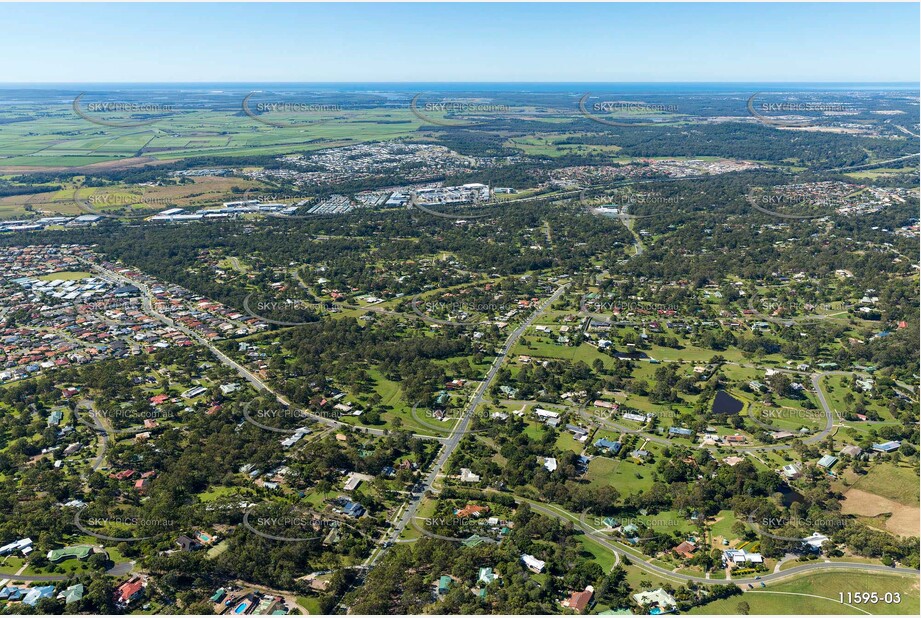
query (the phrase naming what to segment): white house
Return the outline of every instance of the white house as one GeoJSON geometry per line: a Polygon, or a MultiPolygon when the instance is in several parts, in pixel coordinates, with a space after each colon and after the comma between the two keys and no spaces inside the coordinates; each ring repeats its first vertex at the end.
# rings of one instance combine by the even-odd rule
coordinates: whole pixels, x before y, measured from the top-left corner
{"type": "Polygon", "coordinates": [[[17,551],[21,551],[25,555],[32,551],[32,545],[33,541],[29,538],[24,538],[0,547],[0,555],[4,555],[11,554],[17,551]]]}
{"type": "Polygon", "coordinates": [[[480,481],[481,479],[480,475],[475,474],[468,468],[461,468],[460,473],[460,478],[461,482],[470,483],[475,483],[480,481]]]}
{"type": "Polygon", "coordinates": [[[738,549],[729,549],[723,551],[723,560],[725,564],[741,564],[748,563],[759,564],[763,563],[763,556],[759,553],[751,553],[738,549]]]}
{"type": "Polygon", "coordinates": [[[559,413],[539,408],[536,408],[534,412],[543,421],[557,420],[561,417],[559,413]]]}
{"type": "Polygon", "coordinates": [[[633,595],[634,600],[641,606],[655,605],[663,609],[676,607],[677,603],[674,597],[661,588],[650,591],[644,591],[633,595]]]}
{"type": "Polygon", "coordinates": [[[828,537],[817,532],[815,532],[811,535],[803,539],[803,543],[815,550],[820,550],[823,543],[829,540],[828,537]]]}
{"type": "Polygon", "coordinates": [[[545,561],[540,560],[532,555],[528,554],[522,554],[521,559],[527,567],[527,568],[536,573],[541,573],[545,567],[545,561]]]}

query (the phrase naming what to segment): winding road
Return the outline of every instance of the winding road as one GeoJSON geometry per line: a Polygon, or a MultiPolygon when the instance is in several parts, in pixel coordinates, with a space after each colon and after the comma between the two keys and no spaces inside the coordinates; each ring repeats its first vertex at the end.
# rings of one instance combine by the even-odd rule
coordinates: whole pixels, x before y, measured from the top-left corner
{"type": "Polygon", "coordinates": [[[533,510],[543,515],[556,518],[562,521],[570,523],[593,541],[615,554],[620,562],[627,559],[638,568],[656,576],[685,583],[690,582],[709,585],[733,583],[742,585],[776,581],[815,570],[854,570],[893,573],[917,576],[921,575],[918,570],[901,567],[889,567],[881,565],[852,562],[840,562],[812,561],[778,572],[762,574],[758,579],[752,577],[728,580],[714,579],[678,573],[652,563],[650,559],[634,550],[629,550],[612,542],[601,535],[593,528],[582,522],[579,517],[559,507],[549,508],[543,504],[515,496],[518,503],[527,502],[533,510]]]}

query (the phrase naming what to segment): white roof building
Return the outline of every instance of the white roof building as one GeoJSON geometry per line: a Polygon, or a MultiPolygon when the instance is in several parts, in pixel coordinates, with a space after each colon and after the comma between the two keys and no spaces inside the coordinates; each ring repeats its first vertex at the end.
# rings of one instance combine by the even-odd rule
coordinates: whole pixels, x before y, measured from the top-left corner
{"type": "Polygon", "coordinates": [[[20,550],[27,554],[31,549],[33,541],[29,538],[24,538],[0,547],[0,555],[5,555],[13,553],[20,550]]]}
{"type": "Polygon", "coordinates": [[[522,554],[521,559],[528,568],[533,571],[537,573],[541,573],[545,567],[545,561],[540,560],[532,555],[528,554],[522,554]]]}
{"type": "Polygon", "coordinates": [[[737,564],[752,563],[759,564],[763,563],[763,556],[759,553],[751,553],[738,549],[728,549],[723,552],[723,558],[725,563],[730,564],[737,564]]]}
{"type": "Polygon", "coordinates": [[[460,478],[461,482],[472,483],[479,482],[481,479],[480,475],[475,474],[468,468],[461,468],[460,473],[460,478]]]}
{"type": "Polygon", "coordinates": [[[661,588],[650,591],[644,591],[633,595],[634,600],[641,606],[656,605],[660,607],[675,607],[677,603],[674,597],[661,588]]]}
{"type": "Polygon", "coordinates": [[[821,549],[823,543],[829,540],[828,537],[817,532],[815,532],[811,535],[803,539],[804,544],[805,544],[816,550],[821,549]]]}
{"type": "Polygon", "coordinates": [[[552,419],[559,419],[560,415],[559,413],[539,408],[535,408],[535,413],[538,417],[545,420],[552,419]]]}

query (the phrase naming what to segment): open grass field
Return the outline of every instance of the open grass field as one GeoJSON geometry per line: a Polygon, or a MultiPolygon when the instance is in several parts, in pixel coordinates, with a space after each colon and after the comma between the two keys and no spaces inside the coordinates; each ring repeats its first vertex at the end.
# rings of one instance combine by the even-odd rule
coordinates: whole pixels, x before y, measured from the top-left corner
{"type": "Polygon", "coordinates": [[[641,465],[630,459],[613,459],[606,457],[594,457],[590,463],[585,478],[594,484],[613,487],[624,496],[647,490],[652,484],[652,475],[653,469],[651,465],[641,465]]]}
{"type": "Polygon", "coordinates": [[[38,277],[38,279],[45,281],[64,280],[77,280],[92,277],[92,273],[84,271],[62,271],[58,272],[52,273],[38,277]]]}
{"type": "MultiPolygon", "coordinates": [[[[392,139],[414,135],[423,124],[408,108],[382,107],[314,113],[270,113],[263,116],[269,121],[289,123],[296,126],[280,127],[260,123],[242,113],[238,100],[226,110],[205,110],[183,111],[166,116],[155,124],[131,128],[100,126],[77,116],[69,105],[49,106],[32,121],[6,124],[0,140],[0,169],[11,171],[50,168],[71,168],[111,162],[126,162],[138,158],[153,160],[170,160],[201,156],[223,156],[288,154],[359,142],[392,139]]],[[[110,118],[120,122],[126,119],[110,118]]]]}
{"type": "Polygon", "coordinates": [[[581,361],[591,365],[595,359],[599,359],[608,367],[613,367],[614,362],[612,358],[600,352],[594,347],[588,344],[582,344],[578,346],[561,345],[542,336],[531,327],[522,339],[528,340],[528,346],[523,345],[520,339],[511,352],[511,356],[525,355],[543,358],[553,358],[574,361],[581,361]]]}
{"type": "Polygon", "coordinates": [[[319,597],[314,596],[299,596],[296,600],[298,605],[306,611],[310,615],[318,615],[322,614],[319,597]]]}
{"type": "Polygon", "coordinates": [[[880,463],[872,466],[866,474],[857,478],[852,482],[851,487],[870,492],[889,499],[904,505],[917,507],[920,500],[917,471],[910,465],[886,463],[880,463]]]}
{"type": "MultiPolygon", "coordinates": [[[[849,404],[844,400],[848,393],[857,396],[853,386],[844,385],[842,376],[833,375],[824,377],[821,383],[823,391],[830,406],[837,413],[843,413],[847,410],[854,408],[853,403],[849,404]]],[[[847,425],[851,432],[844,431],[850,435],[863,435],[869,432],[874,427],[878,428],[884,424],[898,424],[892,418],[886,407],[887,402],[877,397],[865,397],[867,410],[872,410],[880,417],[880,421],[867,422],[849,421],[847,425]]]]}
{"type": "Polygon", "coordinates": [[[918,507],[919,493],[917,474],[911,466],[881,463],[871,467],[867,474],[859,476],[848,470],[845,477],[850,485],[842,488],[845,498],[842,502],[842,510],[843,514],[856,515],[866,519],[868,525],[903,536],[917,536],[921,520],[921,511],[918,507]]]}
{"type": "Polygon", "coordinates": [[[731,542],[729,546],[735,546],[734,541],[738,540],[738,535],[731,531],[738,519],[731,510],[724,510],[717,513],[715,517],[709,522],[710,536],[718,546],[722,547],[721,540],[725,539],[731,542]]]}
{"type": "Polygon", "coordinates": [[[816,573],[797,576],[792,580],[770,585],[763,589],[758,588],[743,595],[717,601],[691,610],[689,614],[738,614],[738,603],[744,601],[750,606],[750,614],[792,614],[799,615],[822,614],[894,614],[917,615],[919,610],[919,591],[917,578],[897,575],[850,572],[838,573],[816,573]],[[901,603],[888,605],[883,603],[850,606],[841,603],[838,596],[843,592],[875,592],[881,596],[887,592],[901,594],[901,603]]]}
{"type": "Polygon", "coordinates": [[[615,565],[615,557],[613,553],[596,542],[586,535],[578,535],[576,538],[582,546],[581,554],[585,557],[600,565],[606,573],[615,565]]]}
{"type": "Polygon", "coordinates": [[[189,208],[193,209],[219,206],[224,202],[234,199],[233,188],[271,191],[261,184],[241,178],[211,176],[196,178],[190,183],[160,186],[111,185],[104,187],[80,187],[74,184],[66,184],[58,191],[11,196],[0,198],[0,216],[23,217],[27,212],[38,213],[46,216],[82,214],[89,211],[103,212],[115,209],[122,211],[133,209],[141,209],[152,212],[175,207],[189,208]],[[89,209],[84,205],[89,201],[89,209]]]}

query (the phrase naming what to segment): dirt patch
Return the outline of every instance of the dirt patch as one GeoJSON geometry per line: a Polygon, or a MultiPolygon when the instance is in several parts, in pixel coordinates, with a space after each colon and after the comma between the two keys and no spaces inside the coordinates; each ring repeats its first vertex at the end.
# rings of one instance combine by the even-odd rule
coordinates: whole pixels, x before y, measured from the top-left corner
{"type": "Polygon", "coordinates": [[[845,495],[845,499],[842,503],[842,514],[873,517],[883,514],[890,514],[886,521],[886,529],[891,532],[900,536],[917,536],[921,522],[921,508],[906,506],[894,501],[859,489],[851,488],[845,495]]]}

